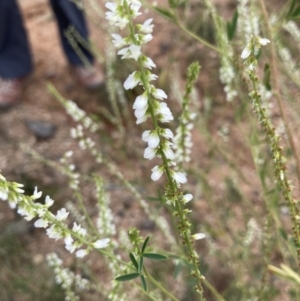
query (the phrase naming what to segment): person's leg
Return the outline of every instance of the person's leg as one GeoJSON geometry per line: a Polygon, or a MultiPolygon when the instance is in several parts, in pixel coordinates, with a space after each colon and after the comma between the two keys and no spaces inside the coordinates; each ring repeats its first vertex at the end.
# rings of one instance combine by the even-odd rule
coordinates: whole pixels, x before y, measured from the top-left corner
{"type": "Polygon", "coordinates": [[[75,75],[80,84],[89,89],[96,89],[102,86],[104,82],[103,74],[98,70],[93,67],[94,58],[91,52],[90,52],[78,42],[77,44],[80,52],[84,55],[85,61],[76,52],[68,40],[64,32],[71,26],[78,32],[81,38],[88,42],[89,34],[83,12],[74,3],[69,0],[50,0],[51,5],[56,16],[62,45],[65,53],[69,62],[72,67],[72,71],[75,75]],[[90,63],[91,64],[86,64],[86,60],[90,63]]]}
{"type": "MultiPolygon", "coordinates": [[[[69,26],[73,26],[83,39],[87,41],[89,36],[88,31],[83,12],[75,4],[69,0],[50,0],[50,2],[57,19],[60,37],[63,48],[68,60],[72,65],[79,66],[83,65],[84,63],[70,44],[65,34],[65,32],[69,26]]],[[[88,60],[91,64],[93,61],[93,55],[85,48],[78,43],[78,46],[80,50],[88,60]]]]}
{"type": "Polygon", "coordinates": [[[5,79],[20,78],[30,73],[32,69],[32,63],[30,51],[27,38],[19,8],[15,0],[0,0],[0,78],[5,79]]]}
{"type": "Polygon", "coordinates": [[[15,0],[0,0],[0,109],[8,108],[15,104],[21,94],[23,78],[32,71],[32,63],[30,51],[27,38],[19,8],[15,0]]]}

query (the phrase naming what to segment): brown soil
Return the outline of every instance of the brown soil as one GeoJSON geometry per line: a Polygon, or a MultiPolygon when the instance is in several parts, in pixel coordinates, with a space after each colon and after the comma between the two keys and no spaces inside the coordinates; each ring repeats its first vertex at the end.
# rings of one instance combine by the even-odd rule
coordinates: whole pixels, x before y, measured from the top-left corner
{"type": "MultiPolygon", "coordinates": [[[[21,0],[20,3],[31,43],[35,69],[24,90],[19,104],[7,112],[0,112],[0,169],[2,174],[12,181],[24,182],[31,189],[37,184],[59,202],[55,208],[61,208],[66,201],[72,198],[71,192],[60,187],[67,185],[66,179],[58,172],[42,164],[19,148],[21,143],[26,144],[47,159],[58,161],[67,150],[74,150],[73,162],[81,173],[100,172],[105,179],[107,187],[111,194],[112,206],[115,213],[115,222],[119,230],[137,226],[145,232],[153,232],[157,229],[144,215],[130,193],[103,167],[95,167],[92,158],[84,152],[78,150],[77,142],[70,138],[70,127],[74,124],[56,99],[47,91],[47,83],[51,82],[66,99],[71,99],[88,112],[96,115],[103,120],[103,126],[98,143],[99,149],[114,160],[122,172],[126,173],[126,177],[139,188],[143,177],[149,177],[152,165],[141,158],[144,145],[140,138],[142,126],[137,130],[128,126],[127,131],[132,134],[130,140],[123,144],[120,140],[117,128],[113,125],[98,111],[102,108],[111,111],[105,90],[94,92],[88,92],[77,84],[71,74],[60,45],[55,22],[50,8],[46,0],[21,0]],[[37,139],[26,125],[26,120],[40,120],[49,122],[58,127],[53,139],[37,139]],[[128,153],[124,156],[124,144],[128,153]],[[133,161],[127,161],[130,156],[133,161]]],[[[205,50],[204,46],[191,44],[189,40],[177,36],[176,29],[158,16],[155,22],[154,38],[147,50],[158,65],[160,76],[159,86],[167,88],[169,83],[168,73],[176,59],[183,57],[178,63],[178,70],[185,70],[188,63],[197,59],[205,72],[201,72],[198,87],[201,95],[212,95],[213,115],[209,123],[215,140],[209,146],[203,134],[195,130],[193,138],[195,146],[193,152],[195,162],[193,167],[199,167],[207,177],[209,173],[209,184],[217,198],[217,205],[221,208],[232,192],[224,185],[225,179],[232,177],[228,173],[228,162],[234,162],[240,169],[234,175],[234,180],[246,178],[241,188],[256,214],[263,210],[261,191],[258,177],[254,177],[255,173],[254,166],[249,150],[245,146],[244,134],[248,132],[248,125],[244,124],[244,132],[232,126],[234,119],[232,105],[224,102],[221,85],[216,88],[215,82],[219,84],[216,72],[219,63],[214,52],[205,50]],[[210,163],[210,157],[218,148],[222,152],[232,148],[236,151],[227,157],[227,161],[220,154],[218,162],[210,163]],[[219,132],[224,124],[228,125],[230,132],[225,143],[219,132]]],[[[31,255],[26,259],[36,265],[44,261],[45,254],[58,248],[62,243],[57,244],[46,237],[43,232],[32,228],[32,224],[21,221],[13,211],[9,209],[6,203],[0,202],[0,234],[15,233],[23,246],[31,255]]],[[[195,191],[193,218],[200,222],[203,218],[218,229],[218,223],[215,219],[213,209],[203,199],[207,197],[200,192],[199,183],[193,180],[185,189],[195,191]]],[[[101,29],[104,25],[98,18],[92,15],[90,21],[91,36],[101,54],[105,53],[104,34],[101,29]]],[[[232,211],[235,217],[228,221],[227,227],[232,228],[240,227],[245,231],[247,221],[243,221],[243,212],[239,205],[233,204],[232,211]]],[[[83,189],[91,216],[95,217],[93,189],[90,185],[83,189]]],[[[226,264],[219,270],[222,277],[216,274],[211,277],[217,286],[222,290],[222,279],[232,272],[226,264]]],[[[227,1],[227,6],[220,0],[220,6],[225,13],[232,10],[232,1],[227,1]]],[[[156,196],[157,188],[142,191],[143,195],[156,196]]],[[[100,58],[95,66],[104,71],[105,67],[100,58]]],[[[13,300],[22,301],[22,297],[17,294],[13,300]]],[[[227,243],[220,238],[220,249],[227,243]]],[[[164,245],[161,237],[156,235],[159,244],[164,245]]],[[[205,112],[205,106],[202,102],[198,107],[205,112]]],[[[201,244],[199,248],[204,252],[208,248],[201,244]]],[[[101,264],[97,263],[97,268],[101,271],[101,264]]],[[[172,105],[176,109],[174,101],[172,105]]]]}

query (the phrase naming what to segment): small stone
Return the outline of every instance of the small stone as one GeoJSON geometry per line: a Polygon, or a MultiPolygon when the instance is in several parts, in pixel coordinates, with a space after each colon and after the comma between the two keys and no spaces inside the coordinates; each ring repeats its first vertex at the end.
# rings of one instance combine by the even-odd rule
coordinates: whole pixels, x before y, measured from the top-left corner
{"type": "Polygon", "coordinates": [[[37,138],[48,139],[53,137],[55,133],[57,128],[56,125],[55,125],[51,123],[39,120],[25,120],[25,122],[28,127],[31,131],[37,138]]]}
{"type": "Polygon", "coordinates": [[[154,222],[149,220],[144,220],[146,221],[141,222],[138,227],[139,229],[144,230],[154,231],[156,226],[154,222]]]}

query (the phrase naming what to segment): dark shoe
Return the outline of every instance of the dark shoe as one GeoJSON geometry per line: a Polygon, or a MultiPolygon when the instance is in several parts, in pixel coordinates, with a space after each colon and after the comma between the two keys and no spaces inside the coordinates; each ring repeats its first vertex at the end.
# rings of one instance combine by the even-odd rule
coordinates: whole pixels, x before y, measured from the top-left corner
{"type": "Polygon", "coordinates": [[[18,101],[20,97],[22,89],[22,84],[23,80],[21,79],[16,78],[12,79],[5,79],[0,77],[0,109],[7,109],[15,105],[18,101]]]}
{"type": "Polygon", "coordinates": [[[73,69],[75,73],[75,75],[79,83],[85,88],[90,90],[94,90],[98,89],[104,85],[104,76],[101,71],[92,66],[91,67],[83,66],[75,66],[71,69],[73,69]]]}

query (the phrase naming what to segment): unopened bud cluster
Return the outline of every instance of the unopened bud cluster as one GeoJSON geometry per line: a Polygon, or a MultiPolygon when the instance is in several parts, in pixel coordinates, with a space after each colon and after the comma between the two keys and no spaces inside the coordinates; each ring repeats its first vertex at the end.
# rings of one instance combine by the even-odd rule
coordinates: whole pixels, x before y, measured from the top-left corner
{"type": "Polygon", "coordinates": [[[241,57],[246,60],[244,61],[245,67],[253,86],[253,90],[249,93],[254,111],[256,114],[263,130],[272,153],[276,179],[283,192],[283,194],[289,206],[291,217],[293,224],[293,229],[295,244],[297,247],[298,257],[300,261],[300,222],[296,218],[299,214],[299,204],[298,200],[294,199],[292,195],[292,191],[290,183],[286,175],[286,171],[285,160],[282,149],[279,144],[280,138],[275,132],[275,130],[266,114],[266,110],[262,107],[261,96],[258,92],[257,85],[258,80],[255,71],[255,69],[257,62],[255,55],[258,49],[262,46],[266,45],[271,42],[267,39],[252,36],[251,40],[243,51],[241,57]]]}

